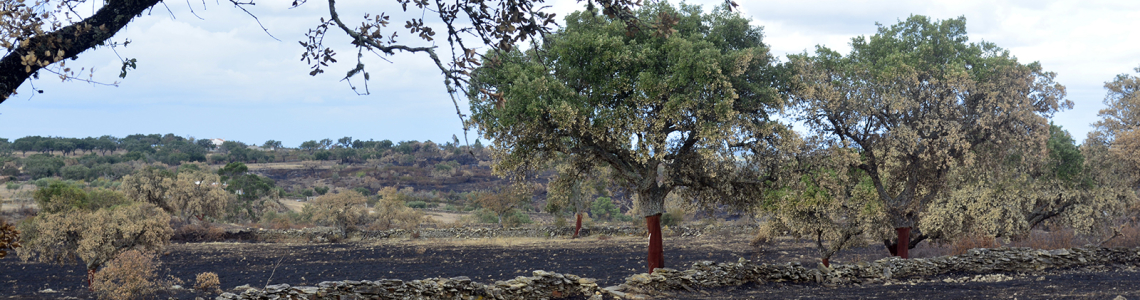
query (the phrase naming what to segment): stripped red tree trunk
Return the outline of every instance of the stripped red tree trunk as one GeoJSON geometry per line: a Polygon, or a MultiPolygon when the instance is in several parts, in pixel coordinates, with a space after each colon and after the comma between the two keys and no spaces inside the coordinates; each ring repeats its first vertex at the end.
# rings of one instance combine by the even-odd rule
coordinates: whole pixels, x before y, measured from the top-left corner
{"type": "Polygon", "coordinates": [[[822,258],[822,263],[824,266],[825,267],[830,267],[829,263],[829,259],[827,258],[822,258]]]}
{"type": "Polygon", "coordinates": [[[582,224],[582,215],[580,212],[576,214],[576,221],[575,230],[573,236],[573,238],[578,238],[579,236],[579,232],[581,228],[582,224]]]}
{"type": "Polygon", "coordinates": [[[648,216],[646,218],[646,223],[649,235],[648,260],[648,265],[649,273],[652,273],[655,268],[664,268],[663,245],[660,222],[661,213],[648,216]]]}
{"type": "Polygon", "coordinates": [[[911,227],[899,227],[901,228],[896,228],[898,239],[896,252],[898,256],[904,259],[908,259],[908,251],[910,242],[909,238],[910,232],[911,227]]]}
{"type": "Polygon", "coordinates": [[[92,282],[95,275],[96,271],[95,269],[88,269],[87,272],[87,279],[88,289],[91,290],[92,290],[92,282]]]}

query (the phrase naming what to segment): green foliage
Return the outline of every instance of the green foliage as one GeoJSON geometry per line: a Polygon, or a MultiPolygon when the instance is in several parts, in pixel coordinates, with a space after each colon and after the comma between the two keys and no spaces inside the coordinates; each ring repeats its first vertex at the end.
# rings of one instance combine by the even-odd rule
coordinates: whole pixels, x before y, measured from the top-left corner
{"type": "Polygon", "coordinates": [[[614,220],[620,220],[625,221],[621,217],[626,215],[621,214],[620,209],[612,203],[611,197],[598,197],[591,203],[590,209],[591,217],[597,220],[603,220],[607,221],[614,220]]]}
{"type": "Polygon", "coordinates": [[[412,202],[407,202],[407,207],[414,208],[423,209],[428,207],[428,203],[427,203],[423,201],[410,201],[412,202]]]}
{"type": "Polygon", "coordinates": [[[352,190],[360,193],[364,196],[370,196],[374,194],[368,189],[363,187],[362,187],[357,187],[352,190]]]}
{"type": "Polygon", "coordinates": [[[482,208],[473,211],[472,214],[479,222],[484,223],[499,223],[499,219],[498,215],[494,212],[490,210],[482,208]]]}
{"type": "Polygon", "coordinates": [[[248,167],[244,163],[240,162],[231,162],[220,168],[217,172],[218,175],[223,176],[221,180],[227,180],[233,177],[244,175],[248,171],[248,167]]]}
{"type": "Polygon", "coordinates": [[[319,151],[315,153],[314,152],[313,157],[314,159],[323,161],[328,160],[332,157],[332,153],[328,151],[319,151]]]}
{"type": "Polygon", "coordinates": [[[55,213],[64,212],[73,209],[91,209],[87,193],[80,187],[59,181],[56,181],[43,188],[41,188],[34,192],[33,197],[41,211],[48,213],[55,213]]]}
{"type": "Polygon", "coordinates": [[[654,24],[652,30],[630,30],[625,22],[600,15],[597,11],[575,12],[566,17],[566,27],[549,36],[537,49],[488,52],[480,68],[474,72],[468,92],[472,113],[471,122],[504,153],[494,171],[519,182],[555,160],[562,159],[579,171],[603,165],[613,168],[620,185],[630,186],[636,194],[641,216],[664,212],[664,198],[677,188],[702,202],[747,206],[762,189],[759,185],[732,185],[737,175],[741,178],[760,178],[759,169],[752,163],[738,163],[742,153],[767,150],[770,144],[755,143],[783,132],[782,126],[768,118],[780,108],[782,100],[773,80],[781,75],[762,40],[761,28],[750,26],[747,19],[722,7],[704,15],[699,7],[682,4],[678,9],[663,1],[647,4],[635,13],[644,24],[654,24]]]}
{"type": "Polygon", "coordinates": [[[59,181],[57,179],[47,178],[39,178],[41,179],[34,180],[33,183],[37,188],[44,188],[51,184],[51,183],[59,181]]]}
{"type": "Polygon", "coordinates": [[[66,166],[59,169],[59,174],[63,179],[74,180],[90,180],[94,178],[90,168],[83,165],[74,165],[70,166],[66,166]]]}
{"type": "Polygon", "coordinates": [[[306,197],[310,197],[314,196],[314,191],[311,189],[303,189],[300,194],[306,197]]]}
{"type": "Polygon", "coordinates": [[[897,24],[879,27],[875,36],[852,38],[852,51],[846,56],[825,47],[817,47],[814,55],[794,55],[790,57],[796,73],[791,94],[798,107],[798,117],[819,140],[835,141],[830,147],[846,148],[860,156],[855,162],[833,168],[839,171],[851,166],[865,170],[888,220],[871,234],[888,240],[891,228],[913,227],[918,240],[941,235],[939,226],[918,226],[924,218],[937,218],[952,221],[964,220],[954,213],[940,215],[929,212],[930,205],[950,192],[955,173],[979,181],[997,181],[986,168],[1001,165],[1011,152],[1029,155],[1042,153],[1049,138],[1048,118],[1063,108],[1071,108],[1072,103],[1064,99],[1064,87],[1053,80],[1057,74],[1045,71],[1036,63],[1022,64],[1007,51],[989,42],[970,43],[967,35],[965,17],[936,21],[924,16],[912,16],[897,24]]]}
{"type": "Polygon", "coordinates": [[[325,186],[317,186],[319,187],[314,187],[313,190],[319,195],[324,195],[329,191],[329,187],[325,186]]]}
{"type": "Polygon", "coordinates": [[[23,159],[24,168],[24,172],[32,177],[32,179],[38,179],[58,175],[59,169],[65,166],[65,164],[62,157],[54,156],[50,154],[34,154],[23,159]]]}
{"type": "Polygon", "coordinates": [[[33,198],[37,203],[43,213],[60,213],[75,209],[82,210],[96,210],[130,203],[130,201],[122,192],[100,188],[94,189],[88,192],[84,190],[84,186],[73,182],[53,181],[48,186],[36,190],[33,194],[33,198]]]}
{"type": "Polygon", "coordinates": [[[503,223],[504,227],[517,227],[525,224],[529,224],[533,223],[527,214],[518,209],[514,209],[503,218],[503,223]]]}
{"type": "Polygon", "coordinates": [[[11,181],[5,183],[7,191],[8,190],[15,190],[20,188],[21,186],[21,184],[17,182],[11,181]]]}
{"type": "MultiPolygon", "coordinates": [[[[660,221],[662,226],[677,226],[683,222],[683,212],[678,211],[674,210],[675,211],[670,211],[662,214],[660,221]]],[[[631,218],[625,221],[633,220],[631,218]]]]}
{"type": "Polygon", "coordinates": [[[1062,181],[1070,182],[1079,178],[1083,170],[1084,162],[1084,158],[1079,148],[1069,133],[1059,126],[1050,124],[1050,136],[1047,142],[1048,156],[1048,168],[1051,174],[1062,181]]]}

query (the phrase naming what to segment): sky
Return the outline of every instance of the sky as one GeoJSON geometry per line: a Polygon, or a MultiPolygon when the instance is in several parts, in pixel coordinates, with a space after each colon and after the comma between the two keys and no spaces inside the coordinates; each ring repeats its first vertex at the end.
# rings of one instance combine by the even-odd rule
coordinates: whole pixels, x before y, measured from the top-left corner
{"type": "MultiPolygon", "coordinates": [[[[271,139],[293,148],[304,141],[331,138],[450,141],[454,135],[464,140],[463,127],[437,69],[425,54],[400,54],[383,58],[367,53],[361,58],[371,76],[370,95],[358,96],[341,77],[355,65],[355,52],[342,32],[330,31],[325,42],[337,49],[339,62],[318,76],[309,76],[309,66],[299,60],[304,49],[297,43],[328,14],[327,2],[314,0],[292,10],[287,0],[268,0],[246,7],[257,19],[225,2],[167,1],[134,20],[112,39],[132,42],[126,47],[92,49],[66,64],[72,68],[95,68],[90,78],[105,83],[119,82],[117,87],[76,82],[63,82],[50,76],[23,84],[13,97],[0,105],[0,137],[12,139],[32,135],[73,137],[165,133],[198,138],[220,138],[258,144],[271,139]],[[137,59],[137,70],[130,70],[125,78],[119,79],[120,57],[137,59]]],[[[787,1],[735,0],[754,26],[762,26],[766,42],[776,57],[811,51],[819,44],[847,54],[851,37],[874,35],[877,23],[892,25],[914,14],[944,19],[966,16],[969,40],[990,42],[1008,50],[1023,63],[1039,61],[1045,70],[1057,73],[1056,81],[1067,87],[1067,98],[1075,103],[1074,108],[1055,114],[1053,121],[1071,132],[1078,142],[1083,141],[1103,104],[1105,82],[1140,66],[1140,8],[1140,1],[979,1],[967,0],[945,1],[787,1]]],[[[388,27],[410,44],[422,46],[403,27],[403,17],[419,15],[421,11],[402,12],[395,1],[342,0],[337,2],[339,15],[349,24],[358,24],[365,13],[387,13],[396,22],[388,27]]],[[[585,5],[572,0],[548,0],[549,10],[561,17],[585,5]]],[[[720,0],[688,1],[711,10],[720,0]]],[[[479,134],[471,131],[466,135],[473,143],[479,134]]],[[[435,41],[442,51],[447,49],[446,41],[435,41]]],[[[460,108],[466,111],[466,99],[458,99],[460,108]]]]}

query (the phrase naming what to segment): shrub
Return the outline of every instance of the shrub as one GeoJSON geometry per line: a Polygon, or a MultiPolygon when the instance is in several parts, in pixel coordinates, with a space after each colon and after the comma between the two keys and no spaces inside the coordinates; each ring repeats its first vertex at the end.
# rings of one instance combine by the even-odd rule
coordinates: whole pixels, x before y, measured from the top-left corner
{"type": "Polygon", "coordinates": [[[410,208],[401,201],[389,196],[379,200],[374,207],[374,217],[373,228],[383,230],[394,228],[402,228],[408,230],[416,228],[424,219],[424,215],[420,212],[410,208]]]}
{"type": "Polygon", "coordinates": [[[499,221],[497,214],[487,209],[478,209],[473,212],[473,216],[481,223],[498,223],[499,221]]]}
{"type": "Polygon", "coordinates": [[[196,282],[193,288],[204,294],[217,293],[221,293],[219,278],[217,274],[213,272],[204,272],[200,273],[196,276],[196,282]]]}
{"type": "Polygon", "coordinates": [[[186,242],[212,242],[223,241],[225,238],[225,230],[219,227],[213,226],[209,223],[199,223],[197,224],[189,224],[182,226],[175,230],[171,239],[186,242]]]}
{"type": "Polygon", "coordinates": [[[368,210],[363,204],[368,200],[358,193],[341,193],[337,194],[329,194],[321,196],[306,205],[304,209],[306,213],[312,215],[312,220],[317,223],[336,227],[343,234],[345,234],[366,222],[369,215],[368,210]]]}
{"type": "Polygon", "coordinates": [[[421,209],[429,207],[427,203],[423,201],[412,201],[407,203],[407,206],[411,208],[419,208],[421,209]]]}
{"type": "Polygon", "coordinates": [[[291,210],[281,213],[274,211],[266,211],[261,217],[260,222],[262,226],[275,229],[293,229],[306,226],[304,225],[311,225],[311,222],[306,215],[291,210]]]}
{"type": "Polygon", "coordinates": [[[313,188],[315,192],[319,195],[324,195],[329,191],[329,187],[325,186],[321,186],[319,187],[315,187],[313,188]]]}
{"type": "Polygon", "coordinates": [[[981,234],[969,234],[958,238],[951,246],[951,251],[950,255],[958,255],[965,254],[968,250],[976,248],[994,248],[999,246],[994,237],[981,234]]]}
{"type": "Polygon", "coordinates": [[[600,220],[614,220],[619,215],[621,215],[619,207],[618,209],[609,197],[598,197],[592,203],[590,207],[590,212],[593,218],[600,220]]]}
{"type": "Polygon", "coordinates": [[[48,187],[51,183],[59,181],[60,180],[49,178],[41,178],[34,181],[33,182],[34,185],[38,188],[43,188],[48,187]]]}
{"type": "Polygon", "coordinates": [[[662,214],[661,221],[661,226],[675,226],[679,224],[683,221],[683,213],[679,211],[673,210],[675,211],[670,211],[666,213],[662,214]]]}
{"type": "Polygon", "coordinates": [[[1013,246],[1048,250],[1057,249],[1077,247],[1083,245],[1072,229],[1059,229],[1050,231],[1033,230],[1025,237],[1017,241],[1013,242],[1013,246]]]}
{"type": "Polygon", "coordinates": [[[0,218],[0,258],[7,256],[7,249],[13,249],[19,247],[19,231],[16,230],[13,225],[8,223],[2,218],[0,218]]]}
{"type": "Polygon", "coordinates": [[[155,254],[143,252],[135,250],[128,250],[109,262],[92,278],[91,289],[97,294],[100,299],[124,300],[150,298],[160,287],[162,283],[156,280],[156,272],[159,263],[155,259],[155,254]]]}
{"type": "Polygon", "coordinates": [[[83,165],[74,165],[70,166],[66,166],[59,169],[59,174],[63,179],[74,180],[86,180],[92,177],[91,170],[87,167],[83,165]]]}
{"type": "Polygon", "coordinates": [[[72,209],[57,213],[46,213],[42,212],[29,222],[22,222],[20,228],[23,235],[22,248],[19,254],[24,261],[33,259],[44,263],[69,264],[81,259],[91,273],[124,252],[142,248],[148,251],[159,251],[168,243],[173,233],[170,224],[171,217],[160,209],[148,203],[133,203],[93,211],[78,209],[72,209]]]}
{"type": "Polygon", "coordinates": [[[505,227],[517,227],[524,224],[528,224],[533,223],[527,214],[520,210],[516,209],[509,213],[503,218],[503,222],[505,227]]]}

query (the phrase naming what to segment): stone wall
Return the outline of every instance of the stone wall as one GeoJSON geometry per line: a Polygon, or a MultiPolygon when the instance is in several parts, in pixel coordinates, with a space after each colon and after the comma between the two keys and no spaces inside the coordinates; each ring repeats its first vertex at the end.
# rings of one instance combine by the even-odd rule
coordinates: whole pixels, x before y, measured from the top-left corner
{"type": "MultiPolygon", "coordinates": [[[[418,238],[458,238],[462,239],[500,237],[528,237],[535,238],[568,237],[573,234],[573,227],[542,226],[544,227],[496,228],[476,227],[446,228],[426,228],[413,230],[395,229],[380,231],[362,231],[350,233],[350,237],[365,239],[409,238],[418,234],[418,238]]],[[[280,240],[300,240],[318,242],[325,242],[335,239],[339,234],[335,229],[327,227],[284,230],[264,229],[244,229],[227,232],[226,239],[233,240],[269,241],[280,240]]],[[[696,226],[683,225],[662,229],[669,236],[701,236],[712,232],[734,234],[753,234],[756,226],[696,226]]],[[[620,236],[643,236],[647,233],[644,227],[622,226],[596,226],[582,228],[580,236],[587,237],[593,235],[620,236]]]]}
{"type": "Polygon", "coordinates": [[[952,272],[982,273],[1039,271],[1043,269],[1115,264],[1140,265],[1140,249],[1116,248],[1080,248],[1049,250],[1004,247],[995,249],[973,249],[962,255],[920,259],[887,258],[868,263],[848,264],[836,264],[829,268],[819,265],[814,268],[805,267],[798,263],[768,264],[756,264],[743,258],[733,263],[697,262],[685,271],[662,268],[651,274],[644,273],[632,275],[620,286],[599,288],[594,279],[542,271],[534,271],[532,276],[486,284],[475,282],[465,277],[424,279],[407,282],[399,280],[385,279],[374,281],[345,281],[323,282],[317,286],[302,286],[292,287],[286,284],[268,286],[264,290],[248,289],[240,294],[224,293],[216,300],[301,299],[552,299],[576,296],[595,299],[636,298],[641,295],[673,290],[695,290],[709,287],[741,285],[750,282],[810,282],[838,284],[847,283],[884,283],[908,277],[937,275],[952,272]]]}
{"type": "Polygon", "coordinates": [[[639,293],[650,293],[663,290],[692,290],[696,288],[739,285],[749,282],[766,282],[872,283],[907,277],[937,275],[952,272],[966,272],[977,273],[1037,271],[1052,268],[1058,268],[1113,264],[1140,265],[1140,249],[1116,248],[1080,248],[1049,250],[1004,247],[993,249],[971,249],[965,254],[957,256],[946,256],[923,259],[900,259],[896,257],[886,258],[869,263],[847,264],[833,264],[830,268],[819,265],[814,268],[805,267],[797,263],[771,264],[756,264],[742,258],[736,263],[715,263],[708,261],[694,263],[691,268],[681,271],[670,269],[658,269],[652,274],[643,273],[630,276],[621,287],[623,291],[639,293]]]}
{"type": "Polygon", "coordinates": [[[263,289],[248,289],[240,294],[224,293],[215,300],[301,299],[499,299],[552,299],[575,296],[585,296],[591,299],[614,299],[609,291],[598,287],[594,279],[583,278],[573,275],[548,272],[539,270],[533,272],[533,276],[517,278],[488,285],[472,281],[466,277],[424,279],[406,282],[399,280],[385,279],[374,281],[325,281],[316,286],[290,286],[286,284],[271,285],[263,289]]]}

